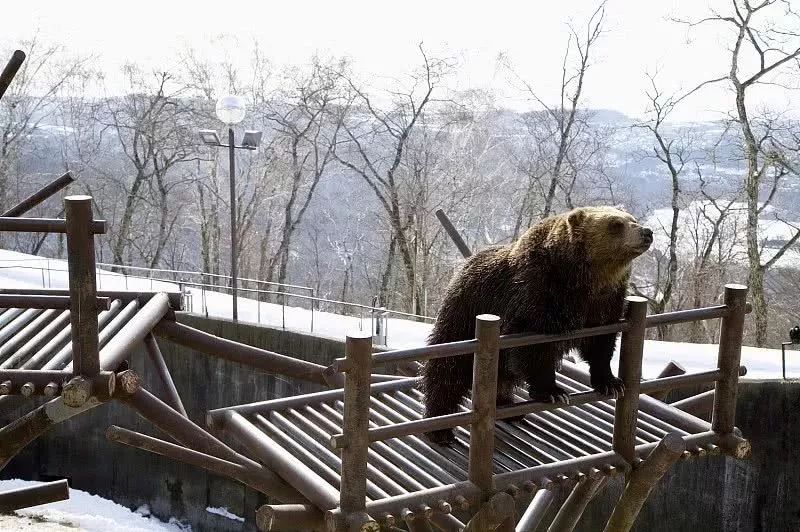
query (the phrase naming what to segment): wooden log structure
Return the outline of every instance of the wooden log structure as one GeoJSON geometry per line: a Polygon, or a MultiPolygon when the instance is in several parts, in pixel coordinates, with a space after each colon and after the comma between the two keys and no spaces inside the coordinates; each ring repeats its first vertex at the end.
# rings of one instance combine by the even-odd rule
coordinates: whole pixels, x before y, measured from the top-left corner
{"type": "Polygon", "coordinates": [[[605,528],[605,532],[626,532],[631,529],[640,510],[655,485],[669,469],[683,454],[686,448],[685,442],[681,436],[675,433],[671,433],[665,436],[642,463],[638,465],[629,476],[624,491],[613,512],[605,528]]]}
{"type": "Polygon", "coordinates": [[[358,334],[349,334],[346,339],[345,350],[350,367],[345,377],[343,426],[347,435],[346,444],[341,453],[341,485],[339,499],[342,519],[334,523],[334,529],[341,532],[357,527],[371,526],[372,519],[365,511],[366,503],[369,414],[370,406],[370,382],[372,351],[372,339],[370,333],[363,332],[358,334]]]}
{"type": "Polygon", "coordinates": [[[718,366],[722,375],[721,379],[716,382],[712,415],[712,429],[718,433],[727,434],[733,432],[734,427],[739,370],[741,357],[741,347],[746,306],[747,287],[735,284],[725,285],[724,303],[731,310],[722,320],[718,359],[718,366]]]}
{"type": "MultiPolygon", "coordinates": [[[[71,301],[69,297],[52,295],[33,295],[11,294],[0,294],[0,308],[50,309],[62,310],[71,309],[71,301]]],[[[110,309],[111,299],[107,297],[97,297],[94,310],[101,311],[110,309]]]]}
{"type": "Polygon", "coordinates": [[[69,499],[69,488],[67,480],[60,480],[28,487],[24,487],[0,492],[0,514],[10,513],[16,510],[69,499]]]}
{"type": "Polygon", "coordinates": [[[2,98],[8,87],[16,75],[23,63],[27,55],[22,50],[15,50],[0,75],[0,98],[2,98]]]}
{"type": "Polygon", "coordinates": [[[542,521],[554,498],[552,491],[545,489],[539,489],[536,493],[525,511],[521,517],[515,529],[516,532],[534,532],[542,521]]]}
{"type": "Polygon", "coordinates": [[[188,418],[188,416],[178,392],[157,342],[152,333],[148,332],[144,339],[148,354],[156,370],[169,398],[170,406],[184,416],[188,418]]]}
{"type": "Polygon", "coordinates": [[[38,190],[1,214],[2,217],[18,217],[26,213],[36,206],[54,195],[76,180],[68,171],[66,173],[38,190]]]}

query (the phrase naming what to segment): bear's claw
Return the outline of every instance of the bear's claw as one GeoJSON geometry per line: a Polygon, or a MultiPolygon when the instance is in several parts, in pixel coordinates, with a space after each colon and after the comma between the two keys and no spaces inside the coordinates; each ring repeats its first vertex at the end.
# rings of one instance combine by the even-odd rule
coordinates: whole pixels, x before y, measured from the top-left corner
{"type": "Polygon", "coordinates": [[[535,392],[530,395],[532,400],[539,402],[552,403],[563,403],[568,405],[570,403],[569,394],[560,387],[557,386],[547,392],[535,392]]]}
{"type": "Polygon", "coordinates": [[[595,390],[602,395],[612,397],[616,399],[620,398],[624,393],[624,384],[619,378],[611,377],[603,382],[593,386],[595,390]]]}

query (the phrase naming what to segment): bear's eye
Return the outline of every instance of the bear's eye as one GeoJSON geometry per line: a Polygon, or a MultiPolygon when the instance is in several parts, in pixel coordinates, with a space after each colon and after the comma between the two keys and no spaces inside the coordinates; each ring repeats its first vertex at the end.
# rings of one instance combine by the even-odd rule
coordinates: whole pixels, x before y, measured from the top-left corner
{"type": "Polygon", "coordinates": [[[625,223],[620,220],[614,220],[609,223],[608,227],[610,232],[615,234],[620,233],[623,231],[625,223]]]}

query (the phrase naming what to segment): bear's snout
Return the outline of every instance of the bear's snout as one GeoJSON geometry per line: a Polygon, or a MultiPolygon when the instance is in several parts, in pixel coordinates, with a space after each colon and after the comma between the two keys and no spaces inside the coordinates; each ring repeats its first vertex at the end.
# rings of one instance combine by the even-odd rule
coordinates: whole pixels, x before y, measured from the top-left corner
{"type": "Polygon", "coordinates": [[[653,242],[653,232],[650,228],[644,227],[641,230],[642,240],[649,245],[653,242]]]}

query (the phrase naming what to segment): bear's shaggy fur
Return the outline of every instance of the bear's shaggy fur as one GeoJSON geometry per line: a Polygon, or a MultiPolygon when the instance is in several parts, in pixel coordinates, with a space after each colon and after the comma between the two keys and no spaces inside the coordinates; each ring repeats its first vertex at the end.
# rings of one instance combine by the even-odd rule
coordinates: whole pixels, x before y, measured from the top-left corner
{"type": "MultiPolygon", "coordinates": [[[[450,283],[429,340],[429,344],[450,342],[474,338],[475,316],[486,313],[501,316],[501,334],[525,332],[553,334],[610,323],[621,317],[632,260],[648,249],[652,241],[652,231],[639,225],[630,214],[612,207],[585,207],[545,219],[532,227],[517,241],[509,245],[491,247],[474,254],[450,283]]],[[[508,349],[500,353],[497,405],[512,403],[514,385],[527,383],[531,398],[551,402],[566,395],[556,383],[555,372],[563,354],[574,348],[589,363],[592,386],[601,393],[614,396],[622,391],[622,382],[612,374],[610,366],[616,339],[615,334],[572,341],[508,349]]],[[[472,355],[428,360],[421,371],[427,418],[455,412],[460,401],[472,390],[472,355]]],[[[437,443],[452,442],[452,430],[431,432],[428,438],[437,443]]]]}

